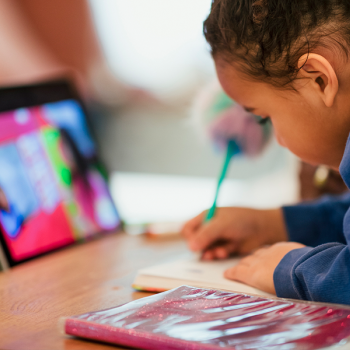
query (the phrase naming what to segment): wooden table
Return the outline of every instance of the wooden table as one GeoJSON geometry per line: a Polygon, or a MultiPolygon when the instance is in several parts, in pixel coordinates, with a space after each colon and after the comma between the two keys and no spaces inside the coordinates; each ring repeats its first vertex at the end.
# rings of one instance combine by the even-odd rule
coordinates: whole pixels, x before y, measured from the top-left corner
{"type": "Polygon", "coordinates": [[[76,350],[117,349],[112,346],[75,339],[60,333],[58,322],[61,316],[69,316],[111,307],[150,295],[150,293],[136,292],[131,288],[131,284],[139,268],[167,261],[186,251],[185,243],[179,239],[149,239],[138,236],[131,236],[121,233],[101,238],[95,241],[68,248],[20,265],[7,272],[0,273],[0,350],[45,350],[72,349],[76,350]]]}

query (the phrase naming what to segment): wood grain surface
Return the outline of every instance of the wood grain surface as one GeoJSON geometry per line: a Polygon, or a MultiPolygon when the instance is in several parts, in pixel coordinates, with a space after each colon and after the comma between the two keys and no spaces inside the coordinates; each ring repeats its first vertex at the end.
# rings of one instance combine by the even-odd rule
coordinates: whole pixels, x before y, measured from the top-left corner
{"type": "Polygon", "coordinates": [[[186,251],[185,243],[179,239],[151,239],[138,236],[130,236],[122,233],[107,236],[92,242],[70,247],[20,265],[6,272],[0,273],[0,350],[60,350],[64,349],[75,350],[120,349],[118,347],[71,338],[61,333],[58,324],[60,318],[112,307],[140,298],[150,295],[150,293],[136,292],[130,287],[138,269],[155,264],[165,262],[175,258],[186,251]]]}

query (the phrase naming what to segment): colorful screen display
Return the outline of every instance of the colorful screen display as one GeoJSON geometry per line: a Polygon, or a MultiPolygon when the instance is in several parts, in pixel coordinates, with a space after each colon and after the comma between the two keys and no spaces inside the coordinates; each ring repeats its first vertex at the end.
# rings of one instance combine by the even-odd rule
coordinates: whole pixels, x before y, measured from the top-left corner
{"type": "Polygon", "coordinates": [[[0,113],[0,228],[13,261],[18,262],[89,237],[98,232],[115,230],[121,221],[109,193],[105,176],[96,156],[96,148],[88,130],[83,110],[78,102],[72,99],[0,113]]]}

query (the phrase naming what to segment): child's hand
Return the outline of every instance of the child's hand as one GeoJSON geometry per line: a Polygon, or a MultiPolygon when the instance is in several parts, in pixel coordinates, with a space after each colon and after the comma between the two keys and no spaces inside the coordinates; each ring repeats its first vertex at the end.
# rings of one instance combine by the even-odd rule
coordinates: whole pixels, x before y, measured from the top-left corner
{"type": "Polygon", "coordinates": [[[218,208],[213,219],[206,223],[203,223],[206,213],[206,211],[186,223],[182,229],[182,233],[192,251],[203,252],[203,259],[209,260],[216,259],[226,259],[231,253],[246,254],[264,245],[268,245],[287,240],[287,234],[281,209],[265,210],[257,210],[245,208],[238,208],[228,207],[226,208],[218,208]]]}
{"type": "Polygon", "coordinates": [[[292,250],[305,247],[305,246],[299,243],[289,242],[284,242],[282,243],[278,243],[266,248],[262,248],[254,252],[253,254],[242,259],[239,264],[229,269],[225,273],[225,277],[229,279],[238,281],[272,294],[276,294],[274,284],[273,277],[274,271],[277,266],[285,255],[292,250]]]}

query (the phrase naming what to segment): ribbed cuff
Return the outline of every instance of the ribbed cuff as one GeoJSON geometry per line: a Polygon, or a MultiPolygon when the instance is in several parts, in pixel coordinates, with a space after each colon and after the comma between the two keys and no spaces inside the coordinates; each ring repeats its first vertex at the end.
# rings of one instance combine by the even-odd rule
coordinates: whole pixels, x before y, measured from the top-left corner
{"type": "Polygon", "coordinates": [[[294,266],[299,259],[308,252],[314,248],[311,247],[306,247],[293,250],[286,254],[275,269],[273,277],[276,293],[278,297],[288,298],[295,299],[302,299],[302,295],[301,295],[296,287],[294,272],[294,266]]]}

